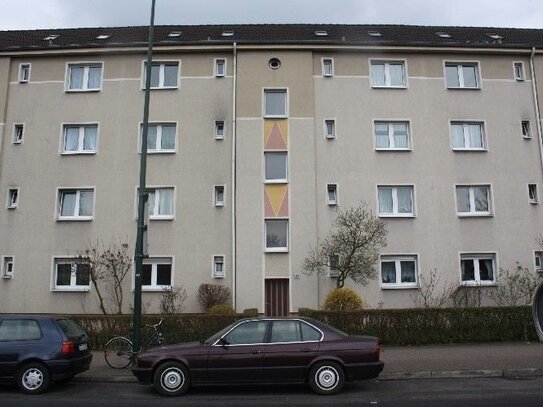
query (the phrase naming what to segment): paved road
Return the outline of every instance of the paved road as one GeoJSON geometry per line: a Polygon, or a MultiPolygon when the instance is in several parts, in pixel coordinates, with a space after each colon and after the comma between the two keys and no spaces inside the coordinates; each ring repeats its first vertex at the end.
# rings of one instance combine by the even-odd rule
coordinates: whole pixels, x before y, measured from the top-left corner
{"type": "Polygon", "coordinates": [[[1,407],[48,406],[62,407],[67,406],[128,406],[132,407],[145,406],[186,406],[197,407],[218,406],[247,407],[270,406],[332,406],[336,407],[363,406],[436,406],[441,407],[464,406],[513,406],[543,406],[543,376],[534,378],[514,379],[497,378],[390,381],[371,381],[348,384],[340,395],[328,397],[314,395],[306,386],[241,388],[193,388],[187,395],[180,398],[165,398],[155,393],[151,387],[127,383],[112,384],[106,383],[71,383],[55,386],[46,394],[39,396],[25,396],[10,387],[0,386],[0,403],[1,407]]]}

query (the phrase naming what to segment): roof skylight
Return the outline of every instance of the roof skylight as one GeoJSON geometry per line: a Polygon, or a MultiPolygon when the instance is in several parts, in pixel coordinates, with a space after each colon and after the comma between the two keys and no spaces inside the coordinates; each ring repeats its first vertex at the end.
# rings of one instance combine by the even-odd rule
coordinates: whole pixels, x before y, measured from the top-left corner
{"type": "Polygon", "coordinates": [[[321,30],[317,30],[316,32],[315,30],[315,35],[318,36],[328,36],[328,35],[327,31],[321,30]]]}
{"type": "Polygon", "coordinates": [[[104,40],[109,38],[112,36],[109,34],[101,34],[96,37],[97,40],[104,40]]]}
{"type": "Polygon", "coordinates": [[[47,41],[51,41],[56,39],[59,38],[59,35],[58,35],[52,34],[54,35],[49,35],[43,38],[43,40],[47,41]]]}
{"type": "Polygon", "coordinates": [[[495,33],[487,33],[489,34],[485,34],[489,37],[496,40],[500,40],[504,38],[500,35],[495,33]]]}
{"type": "Polygon", "coordinates": [[[374,37],[381,37],[382,35],[379,31],[371,30],[366,32],[369,34],[367,35],[374,37]]]}
{"type": "Polygon", "coordinates": [[[224,37],[232,37],[234,35],[234,31],[225,31],[220,34],[224,37]]]}
{"type": "Polygon", "coordinates": [[[179,37],[181,36],[181,32],[179,31],[173,31],[168,34],[168,37],[179,37]]]}
{"type": "Polygon", "coordinates": [[[435,34],[440,37],[443,38],[452,38],[451,35],[445,32],[436,32],[435,34]]]}

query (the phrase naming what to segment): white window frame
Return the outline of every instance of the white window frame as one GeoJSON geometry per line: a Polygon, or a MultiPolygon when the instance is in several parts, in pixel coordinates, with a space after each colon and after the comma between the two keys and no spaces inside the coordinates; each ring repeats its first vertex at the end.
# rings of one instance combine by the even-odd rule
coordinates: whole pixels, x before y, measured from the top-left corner
{"type": "Polygon", "coordinates": [[[19,123],[14,123],[13,132],[13,138],[12,140],[13,144],[22,144],[24,140],[25,130],[25,123],[21,123],[17,122],[19,123]],[[20,127],[21,131],[20,137],[19,137],[18,130],[20,127]]]}
{"type": "Polygon", "coordinates": [[[58,292],[89,292],[92,284],[89,277],[89,285],[76,285],[76,278],[77,268],[76,257],[72,256],[54,256],[52,259],[52,270],[51,291],[58,292]],[[64,286],[57,286],[57,264],[72,264],[72,272],[70,280],[70,285],[64,286]],[[75,273],[74,270],[74,264],[75,266],[75,273]]]}
{"type": "Polygon", "coordinates": [[[531,183],[529,184],[528,185],[528,196],[530,204],[539,204],[540,200],[539,199],[538,183],[531,183]],[[533,192],[532,194],[532,190],[533,188],[533,192]]]}
{"type": "Polygon", "coordinates": [[[419,275],[419,263],[418,254],[381,254],[379,260],[379,275],[380,285],[381,289],[408,289],[419,288],[419,283],[418,279],[419,275]],[[401,283],[401,261],[413,261],[415,264],[415,282],[409,282],[401,283]],[[395,262],[396,283],[384,283],[382,277],[382,266],[383,260],[386,262],[395,262]]]}
{"type": "Polygon", "coordinates": [[[263,108],[263,118],[288,118],[289,114],[289,93],[288,88],[282,87],[278,87],[276,88],[263,88],[263,94],[262,92],[263,100],[262,104],[263,108]],[[266,92],[275,93],[284,93],[285,97],[285,110],[284,114],[280,115],[271,115],[266,114],[266,92]]]}
{"type": "MultiPolygon", "coordinates": [[[[181,60],[175,59],[157,60],[153,59],[152,64],[157,64],[160,66],[159,77],[159,86],[154,87],[151,85],[149,90],[160,90],[175,89],[179,89],[181,80],[181,60]],[[166,64],[172,64],[177,63],[177,67],[176,86],[164,86],[164,72],[166,64]]],[[[141,90],[145,90],[146,82],[146,60],[143,60],[142,63],[141,86],[141,90]]]]}
{"type": "Polygon", "coordinates": [[[492,217],[494,214],[494,207],[492,185],[487,183],[475,183],[473,184],[455,184],[454,189],[454,195],[457,217],[492,217]],[[488,211],[475,211],[475,199],[474,188],[478,187],[488,187],[488,211]],[[469,188],[469,192],[470,212],[459,212],[458,208],[457,189],[459,187],[465,187],[469,188]]]}
{"type": "Polygon", "coordinates": [[[411,128],[411,124],[410,120],[397,119],[393,120],[385,119],[375,119],[373,122],[373,135],[374,149],[377,151],[412,151],[411,128]],[[395,147],[394,131],[393,126],[395,124],[407,124],[407,129],[408,147],[395,147]],[[388,131],[389,143],[390,147],[377,147],[377,142],[376,125],[379,124],[388,124],[388,131]]]}
{"type": "Polygon", "coordinates": [[[525,72],[524,62],[520,61],[513,61],[513,76],[516,81],[525,81],[526,77],[525,72]],[[518,72],[517,70],[517,65],[519,68],[518,72]]]}
{"type": "Polygon", "coordinates": [[[532,137],[531,128],[531,124],[529,120],[522,120],[521,123],[521,129],[522,137],[525,139],[531,139],[532,137]]]}
{"type": "Polygon", "coordinates": [[[223,184],[216,184],[218,185],[214,185],[213,194],[213,205],[216,207],[222,207],[225,205],[226,195],[226,186],[223,184]],[[219,192],[222,188],[222,200],[219,200],[219,192]]]}
{"type": "Polygon", "coordinates": [[[19,65],[18,82],[21,83],[27,83],[30,81],[31,71],[31,63],[27,62],[23,63],[20,63],[19,65]],[[28,68],[26,69],[27,73],[27,75],[25,78],[24,76],[25,68],[28,68]]]}
{"type": "Polygon", "coordinates": [[[335,118],[325,118],[323,122],[323,130],[324,138],[328,140],[332,140],[337,138],[337,122],[335,118]],[[328,132],[328,123],[332,123],[332,128],[333,132],[331,133],[328,132]]]}
{"type": "Polygon", "coordinates": [[[14,277],[15,265],[15,258],[14,256],[4,255],[6,256],[2,256],[2,261],[1,266],[2,268],[1,273],[1,277],[4,279],[11,279],[14,277]],[[9,270],[10,264],[11,266],[11,270],[9,270]]]}
{"type": "Polygon", "coordinates": [[[76,123],[61,123],[61,130],[60,153],[62,155],[92,155],[98,153],[98,146],[99,140],[100,126],[98,122],[78,122],[76,123]],[[74,151],[65,151],[65,140],[66,130],[70,127],[78,127],[79,129],[78,150],[74,151]],[[93,150],[83,150],[84,142],[84,128],[87,127],[92,127],[92,126],[96,127],[96,141],[95,139],[96,148],[93,150]]]}
{"type": "MultiPolygon", "coordinates": [[[[176,187],[172,185],[162,185],[158,186],[147,186],[147,191],[155,191],[155,202],[154,203],[155,213],[151,214],[148,214],[150,220],[174,220],[176,211],[176,187]],[[160,192],[158,195],[156,192],[158,190],[163,190],[166,189],[173,189],[173,200],[172,204],[173,206],[171,215],[162,215],[156,214],[158,210],[158,205],[160,201],[160,192]]],[[[135,206],[136,220],[137,218],[138,196],[138,187],[136,187],[136,202],[135,206]]]]}
{"type": "MultiPolygon", "coordinates": [[[[142,285],[142,292],[161,292],[171,290],[174,285],[174,260],[173,256],[151,256],[144,259],[143,262],[144,265],[151,265],[151,285],[142,285]],[[165,264],[170,265],[171,269],[170,276],[170,285],[157,285],[157,265],[163,265],[165,264]]],[[[135,277],[135,269],[134,271],[134,279],[135,277]]]]}
{"type": "Polygon", "coordinates": [[[333,77],[334,75],[334,59],[329,57],[322,57],[321,60],[322,76],[325,77],[333,77]],[[326,72],[326,68],[328,64],[330,67],[330,72],[326,72]],[[326,63],[329,62],[329,64],[326,63]]]}
{"type": "Polygon", "coordinates": [[[271,150],[264,152],[264,179],[266,184],[283,184],[288,183],[289,175],[289,159],[287,150],[271,150]],[[272,179],[268,179],[266,172],[267,156],[270,155],[285,155],[285,178],[272,179]]]}
{"type": "Polygon", "coordinates": [[[446,89],[474,90],[478,90],[482,89],[482,82],[480,68],[480,61],[468,61],[444,60],[443,63],[443,68],[444,80],[446,89]],[[476,87],[466,87],[464,83],[463,71],[459,68],[465,66],[475,66],[475,75],[476,87]],[[447,77],[446,72],[447,66],[455,66],[457,70],[457,73],[459,81],[459,86],[450,86],[447,82],[447,77]]]}
{"type": "Polygon", "coordinates": [[[8,187],[7,200],[7,209],[15,209],[17,208],[20,197],[20,188],[18,187],[10,187],[9,189],[8,187]],[[15,195],[15,199],[13,199],[14,193],[15,195]]]}
{"type": "Polygon", "coordinates": [[[404,89],[408,88],[408,79],[407,60],[403,59],[373,59],[369,58],[369,79],[371,87],[377,89],[404,89]],[[390,65],[397,65],[401,64],[403,68],[404,81],[403,85],[391,85],[390,70],[390,65]],[[385,84],[381,85],[373,84],[372,77],[372,71],[374,65],[384,65],[385,73],[385,84]]]}
{"type": "Polygon", "coordinates": [[[459,274],[460,284],[463,286],[492,286],[497,284],[498,280],[498,259],[497,252],[459,252],[459,274]],[[466,281],[462,280],[462,260],[480,260],[483,259],[492,259],[493,275],[493,281],[485,280],[481,280],[480,275],[479,262],[477,261],[474,264],[474,280],[466,281]]]}
{"type": "Polygon", "coordinates": [[[226,129],[225,120],[215,120],[214,125],[214,139],[217,140],[222,140],[225,138],[226,134],[226,129]],[[219,128],[221,124],[222,122],[222,134],[219,134],[219,128]]]}
{"type": "Polygon", "coordinates": [[[95,209],[96,194],[96,190],[94,186],[87,186],[83,187],[72,187],[74,188],[65,187],[57,188],[56,207],[56,221],[90,221],[94,219],[95,209]],[[86,191],[84,192],[93,191],[92,215],[88,216],[70,215],[72,216],[61,216],[62,206],[62,193],[66,191],[76,191],[76,202],[74,208],[74,213],[78,213],[80,205],[80,196],[81,192],[86,191]]]}
{"type": "Polygon", "coordinates": [[[211,272],[212,278],[217,279],[224,279],[226,275],[225,259],[225,255],[221,254],[215,254],[212,256],[211,263],[212,263],[211,272]],[[216,261],[217,257],[222,259],[222,270],[220,273],[217,269],[217,265],[220,263],[216,261]]]}
{"type": "MultiPolygon", "coordinates": [[[[177,121],[154,121],[148,123],[149,127],[153,126],[157,126],[157,136],[156,143],[155,147],[161,145],[162,132],[163,126],[175,126],[175,134],[174,139],[175,145],[174,149],[151,149],[147,144],[147,154],[173,154],[177,153],[178,143],[178,137],[179,127],[177,121]]],[[[140,122],[139,126],[138,149],[138,153],[142,154],[141,153],[141,147],[143,132],[143,123],[140,122]]]]}
{"type": "Polygon", "coordinates": [[[537,272],[542,273],[543,271],[543,250],[534,250],[534,270],[537,272]]]}
{"type": "Polygon", "coordinates": [[[214,73],[215,77],[220,78],[225,77],[227,73],[227,62],[226,58],[215,58],[214,61],[214,73]],[[222,61],[222,73],[219,72],[219,67],[221,63],[222,61]]]}
{"type": "Polygon", "coordinates": [[[70,62],[66,63],[65,91],[65,92],[69,93],[86,92],[101,92],[103,84],[104,66],[104,61],[82,61],[80,62],[70,62]],[[81,89],[70,89],[70,75],[72,67],[80,67],[84,68],[83,80],[83,84],[81,89]],[[88,88],[89,72],[89,67],[98,67],[99,65],[101,69],[100,76],[100,82],[98,88],[88,88]]]}
{"type": "Polygon", "coordinates": [[[328,206],[336,206],[339,204],[338,189],[338,184],[336,183],[329,183],[327,184],[326,185],[326,202],[328,206]],[[330,199],[330,192],[332,187],[333,189],[334,195],[334,199],[330,199]]]}
{"type": "Polygon", "coordinates": [[[482,151],[480,152],[488,151],[488,147],[486,131],[486,125],[485,121],[479,120],[450,120],[449,125],[449,132],[450,146],[453,151],[482,151]],[[471,147],[468,126],[471,125],[479,125],[481,129],[481,133],[482,147],[471,147]],[[464,147],[453,147],[453,125],[462,125],[463,129],[463,133],[464,147]]]}
{"type": "Polygon", "coordinates": [[[289,252],[290,240],[290,220],[287,218],[265,218],[264,221],[264,244],[265,252],[271,253],[276,252],[289,252]],[[269,221],[287,221],[286,232],[286,246],[282,247],[267,247],[267,227],[269,221]]]}
{"type": "Polygon", "coordinates": [[[378,184],[376,189],[376,193],[377,211],[378,217],[389,218],[412,218],[416,217],[416,203],[415,184],[378,184]],[[398,202],[397,191],[398,187],[411,187],[412,211],[411,213],[399,213],[398,208],[398,202]],[[393,213],[381,213],[379,210],[379,188],[392,188],[393,213]]]}

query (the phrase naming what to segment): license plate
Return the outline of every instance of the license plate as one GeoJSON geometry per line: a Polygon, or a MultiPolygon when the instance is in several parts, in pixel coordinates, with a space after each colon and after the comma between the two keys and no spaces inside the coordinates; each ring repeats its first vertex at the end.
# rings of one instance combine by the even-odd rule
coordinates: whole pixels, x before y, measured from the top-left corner
{"type": "Polygon", "coordinates": [[[84,351],[88,349],[88,344],[86,343],[81,344],[79,345],[79,349],[80,351],[84,351]]]}

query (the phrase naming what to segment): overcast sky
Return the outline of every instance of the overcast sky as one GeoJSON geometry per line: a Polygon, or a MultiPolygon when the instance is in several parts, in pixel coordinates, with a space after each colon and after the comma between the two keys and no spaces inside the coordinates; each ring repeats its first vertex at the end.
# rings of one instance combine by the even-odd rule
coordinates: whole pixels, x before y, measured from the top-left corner
{"type": "MultiPolygon", "coordinates": [[[[543,28],[543,0],[333,0],[157,0],[156,24],[212,24],[257,23],[334,23],[357,24],[408,24],[543,28]]],[[[149,22],[150,0],[0,0],[0,30],[51,28],[145,25],[149,22]]]]}

